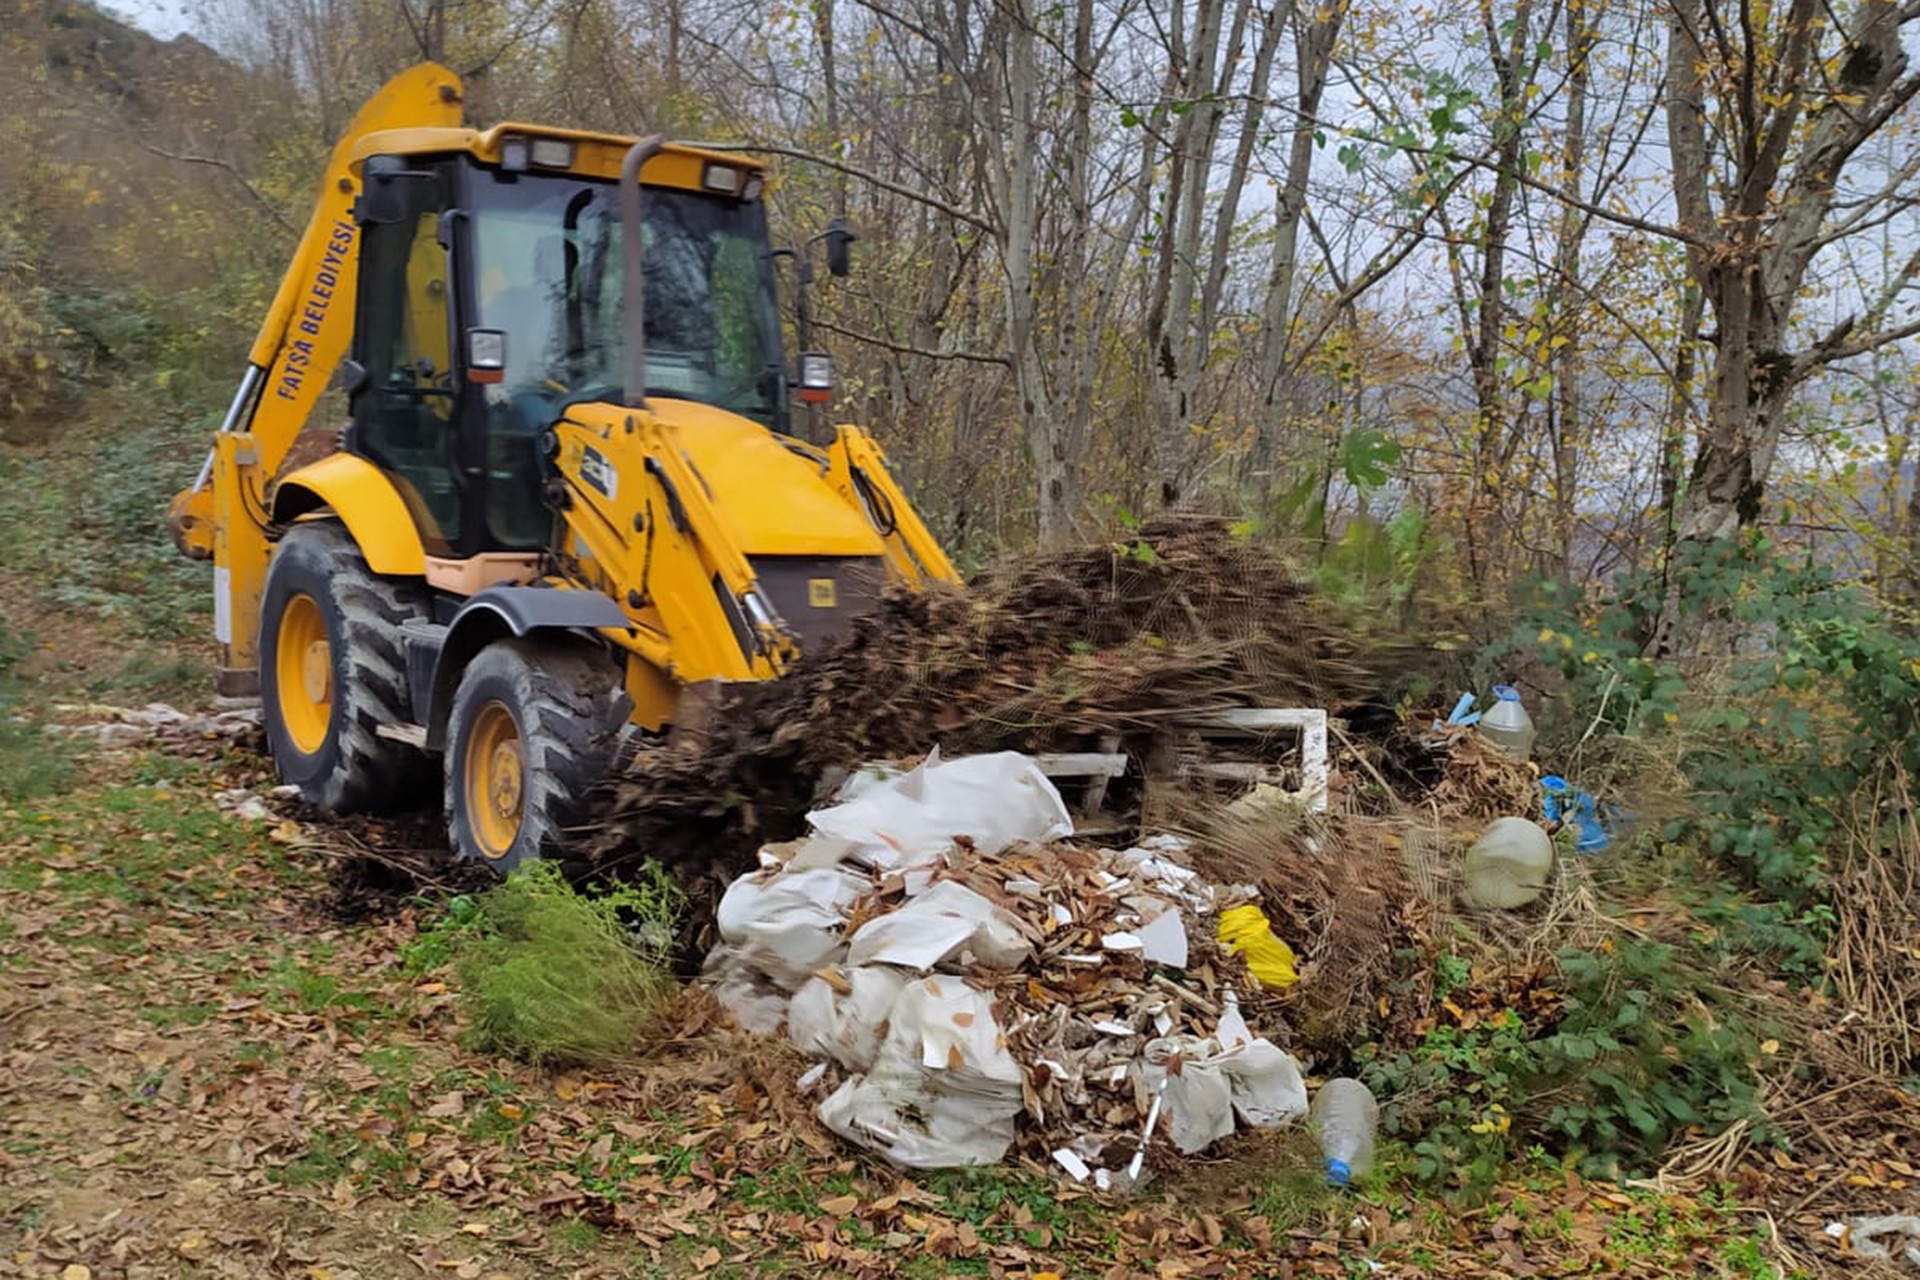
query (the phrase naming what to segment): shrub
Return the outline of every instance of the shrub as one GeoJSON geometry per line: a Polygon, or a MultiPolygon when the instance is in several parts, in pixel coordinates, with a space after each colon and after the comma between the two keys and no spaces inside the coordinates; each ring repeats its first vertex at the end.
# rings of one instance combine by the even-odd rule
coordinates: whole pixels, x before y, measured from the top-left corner
{"type": "Polygon", "coordinates": [[[1688,679],[1676,664],[1642,652],[1669,585],[1659,572],[1625,576],[1605,601],[1590,601],[1568,584],[1534,583],[1512,637],[1480,659],[1483,674],[1504,670],[1523,659],[1545,664],[1561,712],[1543,724],[1541,759],[1559,759],[1597,728],[1625,735],[1681,731],[1681,767],[1693,788],[1694,812],[1662,833],[1699,844],[1745,884],[1778,898],[1798,915],[1823,900],[1827,850],[1857,793],[1891,760],[1910,773],[1920,771],[1920,643],[1904,635],[1862,591],[1818,564],[1791,562],[1759,538],[1682,548],[1671,571],[1688,618],[1728,640],[1732,650],[1710,679],[1688,679]]]}
{"type": "Polygon", "coordinates": [[[1738,1017],[1712,1010],[1700,996],[1714,984],[1669,945],[1626,939],[1592,952],[1567,949],[1557,957],[1562,1007],[1551,1023],[1531,1028],[1511,1009],[1469,1028],[1437,1026],[1413,1050],[1364,1060],[1361,1075],[1387,1102],[1385,1128],[1410,1143],[1416,1176],[1481,1192],[1493,1184],[1506,1161],[1530,1143],[1573,1158],[1589,1173],[1610,1176],[1657,1162],[1668,1143],[1687,1130],[1716,1133],[1741,1119],[1759,1120],[1753,1063],[1759,1056],[1758,1040],[1738,1017]]]}
{"type": "Polygon", "coordinates": [[[675,986],[669,967],[671,942],[683,899],[662,872],[653,867],[637,882],[591,895],[573,889],[554,862],[535,862],[515,872],[506,883],[475,898],[470,918],[455,921],[450,948],[474,1047],[517,1057],[538,1065],[611,1065],[641,1056],[645,1032],[671,999],[675,986]]]}

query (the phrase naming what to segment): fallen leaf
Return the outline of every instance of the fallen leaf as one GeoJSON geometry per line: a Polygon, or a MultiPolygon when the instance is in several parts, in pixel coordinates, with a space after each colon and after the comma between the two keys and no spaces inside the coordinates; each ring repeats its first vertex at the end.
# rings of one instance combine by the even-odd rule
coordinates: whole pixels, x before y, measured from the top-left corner
{"type": "Polygon", "coordinates": [[[838,1217],[852,1213],[860,1205],[857,1195],[847,1194],[821,1201],[819,1207],[823,1213],[838,1217]]]}
{"type": "Polygon", "coordinates": [[[479,1221],[464,1223],[459,1230],[464,1233],[475,1236],[487,1236],[490,1231],[490,1224],[479,1221]]]}
{"type": "Polygon", "coordinates": [[[68,1264],[60,1273],[60,1280],[91,1280],[92,1274],[91,1269],[85,1264],[68,1264]]]}

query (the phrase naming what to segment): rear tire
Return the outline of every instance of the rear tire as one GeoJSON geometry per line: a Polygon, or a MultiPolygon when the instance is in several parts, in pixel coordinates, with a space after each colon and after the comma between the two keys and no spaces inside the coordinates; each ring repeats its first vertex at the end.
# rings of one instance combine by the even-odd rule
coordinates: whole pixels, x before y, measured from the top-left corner
{"type": "Polygon", "coordinates": [[[373,575],[344,526],[330,520],[299,523],[281,539],[270,562],[263,597],[258,651],[264,727],[279,777],[312,804],[336,813],[383,810],[420,799],[425,757],[417,749],[377,734],[378,726],[412,723],[401,624],[428,615],[429,599],[422,583],[373,575]]]}
{"type": "Polygon", "coordinates": [[[561,855],[567,830],[588,817],[588,794],[604,778],[616,754],[628,708],[614,663],[585,647],[508,638],[489,645],[478,654],[463,674],[451,707],[444,767],[444,795],[450,842],[458,856],[487,864],[503,876],[528,860],[561,855]]]}

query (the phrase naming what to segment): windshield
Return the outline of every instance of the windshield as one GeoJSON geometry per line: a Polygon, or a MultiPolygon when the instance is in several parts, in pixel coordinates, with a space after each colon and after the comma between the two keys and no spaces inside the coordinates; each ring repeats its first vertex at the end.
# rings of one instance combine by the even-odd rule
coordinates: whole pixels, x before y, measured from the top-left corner
{"type": "MultiPolygon", "coordinates": [[[[478,176],[474,203],[479,325],[507,332],[507,390],[617,400],[622,393],[623,319],[617,185],[568,177],[484,172],[478,176]]],[[[643,196],[648,394],[703,401],[780,429],[785,389],[763,207],[756,202],[738,202],[650,186],[643,196]]]]}

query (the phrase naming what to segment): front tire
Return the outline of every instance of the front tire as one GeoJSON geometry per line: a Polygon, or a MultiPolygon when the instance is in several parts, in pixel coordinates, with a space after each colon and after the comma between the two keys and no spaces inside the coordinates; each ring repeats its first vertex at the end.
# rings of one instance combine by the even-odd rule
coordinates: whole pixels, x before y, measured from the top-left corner
{"type": "Polygon", "coordinates": [[[484,648],[464,672],[454,698],[448,728],[444,775],[444,795],[451,844],[460,857],[485,863],[504,876],[526,861],[561,854],[566,830],[587,817],[587,794],[607,774],[627,715],[615,664],[583,646],[559,646],[518,639],[498,641],[484,648]]]}
{"type": "Polygon", "coordinates": [[[408,620],[428,616],[428,601],[423,584],[373,575],[344,526],[330,520],[299,523],[281,539],[270,562],[262,599],[258,650],[264,727],[279,777],[315,806],[336,813],[383,810],[416,798],[423,756],[408,745],[378,735],[378,726],[412,723],[401,626],[408,620]]]}

